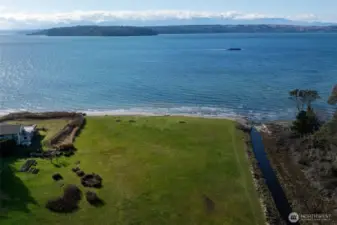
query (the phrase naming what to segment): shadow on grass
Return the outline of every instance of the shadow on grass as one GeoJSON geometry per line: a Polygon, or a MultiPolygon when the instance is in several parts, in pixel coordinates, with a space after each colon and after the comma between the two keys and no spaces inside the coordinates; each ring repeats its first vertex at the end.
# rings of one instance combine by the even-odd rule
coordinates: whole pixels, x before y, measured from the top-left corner
{"type": "Polygon", "coordinates": [[[18,159],[12,158],[1,159],[1,164],[0,171],[1,169],[0,180],[0,189],[1,195],[5,196],[5,199],[2,199],[1,203],[1,207],[5,210],[5,214],[9,211],[21,211],[27,213],[31,212],[28,207],[29,204],[38,204],[31,195],[29,190],[22,181],[16,174],[16,169],[11,165],[18,159]]]}
{"type": "Polygon", "coordinates": [[[14,211],[19,211],[29,213],[30,211],[28,207],[29,204],[38,204],[32,196],[29,190],[19,177],[17,175],[18,171],[13,165],[15,162],[21,159],[28,159],[31,152],[36,152],[36,150],[42,149],[41,143],[45,136],[37,134],[32,141],[32,145],[28,147],[17,147],[12,150],[11,154],[7,157],[0,158],[0,187],[1,207],[3,212],[0,215],[0,217],[6,217],[7,212],[14,211]]]}
{"type": "Polygon", "coordinates": [[[85,127],[87,123],[86,119],[84,118],[83,124],[81,126],[77,132],[75,136],[75,138],[79,137],[84,129],[85,129],[85,127]]]}
{"type": "Polygon", "coordinates": [[[75,205],[69,205],[69,203],[68,203],[61,198],[56,198],[56,199],[48,201],[45,207],[50,211],[53,212],[60,214],[71,214],[76,212],[79,210],[79,206],[77,204],[75,205]]]}
{"type": "Polygon", "coordinates": [[[105,201],[101,199],[98,199],[94,202],[93,202],[89,204],[95,207],[103,207],[105,205],[105,201]]]}
{"type": "Polygon", "coordinates": [[[37,150],[38,149],[42,149],[42,143],[45,137],[45,135],[42,135],[38,133],[39,134],[35,135],[32,141],[32,145],[29,148],[33,151],[37,150]]]}

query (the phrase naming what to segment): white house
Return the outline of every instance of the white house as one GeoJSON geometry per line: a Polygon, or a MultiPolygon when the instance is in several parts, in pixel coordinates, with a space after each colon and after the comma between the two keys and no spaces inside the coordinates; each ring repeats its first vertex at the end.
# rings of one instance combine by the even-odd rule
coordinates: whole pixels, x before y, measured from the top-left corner
{"type": "Polygon", "coordinates": [[[23,126],[23,130],[21,134],[21,145],[25,145],[30,146],[31,144],[31,142],[33,138],[36,131],[36,127],[37,127],[36,125],[33,125],[29,126],[23,126]]]}
{"type": "Polygon", "coordinates": [[[18,145],[24,145],[28,146],[31,145],[31,141],[33,137],[36,130],[36,125],[28,126],[19,125],[7,124],[0,124],[0,140],[14,140],[17,144],[18,145]]]}

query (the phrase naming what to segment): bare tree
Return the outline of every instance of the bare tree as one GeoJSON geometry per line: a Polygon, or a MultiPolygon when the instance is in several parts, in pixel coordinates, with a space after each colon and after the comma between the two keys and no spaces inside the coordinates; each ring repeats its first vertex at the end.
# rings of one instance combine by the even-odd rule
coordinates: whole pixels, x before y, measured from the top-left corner
{"type": "Polygon", "coordinates": [[[303,109],[303,105],[299,98],[299,89],[295,89],[289,92],[290,98],[292,100],[296,103],[296,108],[297,106],[298,111],[302,111],[303,109]]]}
{"type": "Polygon", "coordinates": [[[305,106],[307,109],[308,110],[312,110],[312,103],[317,100],[321,98],[316,90],[304,90],[296,89],[289,92],[290,98],[291,99],[294,101],[295,101],[297,108],[299,112],[305,110],[305,106]]]}

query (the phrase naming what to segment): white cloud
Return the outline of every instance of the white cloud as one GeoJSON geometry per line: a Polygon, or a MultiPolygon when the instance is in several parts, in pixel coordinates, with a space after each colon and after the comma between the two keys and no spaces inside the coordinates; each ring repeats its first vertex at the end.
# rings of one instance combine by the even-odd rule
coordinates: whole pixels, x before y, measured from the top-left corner
{"type": "Polygon", "coordinates": [[[269,16],[258,14],[247,14],[234,11],[224,12],[217,12],[195,11],[185,11],[163,10],[156,11],[77,11],[62,13],[50,13],[46,14],[26,13],[19,12],[13,13],[3,13],[0,18],[11,19],[20,21],[33,20],[39,21],[58,22],[68,20],[72,21],[85,20],[93,20],[91,21],[101,20],[105,21],[106,20],[149,20],[172,19],[182,19],[205,18],[221,18],[238,19],[247,18],[251,19],[258,18],[264,18],[269,16]]]}
{"type": "Polygon", "coordinates": [[[150,11],[77,11],[53,13],[37,13],[15,12],[8,12],[5,8],[0,6],[0,25],[14,28],[25,27],[35,27],[59,24],[73,23],[85,21],[86,22],[92,22],[96,23],[101,22],[115,22],[128,20],[129,21],[162,21],[176,19],[182,20],[201,19],[216,19],[247,20],[273,18],[281,18],[301,20],[303,21],[310,20],[316,20],[317,18],[315,15],[309,14],[292,17],[269,15],[254,13],[244,13],[235,11],[221,12],[195,11],[164,10],[150,11]]]}
{"type": "Polygon", "coordinates": [[[289,18],[291,19],[305,21],[316,21],[320,19],[316,16],[317,15],[312,14],[302,14],[289,18]]]}

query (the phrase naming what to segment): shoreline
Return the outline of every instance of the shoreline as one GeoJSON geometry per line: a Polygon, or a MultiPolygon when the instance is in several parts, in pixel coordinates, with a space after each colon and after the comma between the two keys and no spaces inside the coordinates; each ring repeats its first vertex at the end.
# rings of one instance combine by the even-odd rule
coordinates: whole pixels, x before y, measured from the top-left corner
{"type": "Polygon", "coordinates": [[[174,116],[184,116],[193,117],[212,118],[229,119],[244,118],[252,121],[261,122],[265,122],[279,120],[284,120],[293,119],[293,115],[276,111],[250,110],[246,110],[239,107],[230,108],[219,106],[200,106],[186,105],[176,106],[173,105],[169,106],[145,106],[123,107],[107,109],[106,108],[98,109],[82,108],[84,109],[71,109],[63,108],[47,109],[43,108],[37,109],[13,108],[8,108],[0,109],[0,117],[11,113],[28,112],[37,113],[41,113],[51,111],[82,112],[89,116],[103,116],[107,115],[112,116],[120,116],[124,115],[129,116],[163,116],[167,115],[174,116]]]}
{"type": "Polygon", "coordinates": [[[71,111],[73,110],[66,111],[68,110],[62,111],[35,111],[19,110],[15,111],[9,110],[10,111],[6,111],[0,112],[0,117],[6,116],[10,114],[25,113],[39,114],[50,113],[80,113],[91,117],[114,116],[133,116],[156,117],[162,117],[166,116],[181,117],[202,118],[211,119],[224,119],[236,121],[238,120],[241,121],[250,121],[247,117],[238,115],[210,115],[204,114],[190,113],[162,113],[140,112],[135,112],[105,111],[71,111]]]}
{"type": "Polygon", "coordinates": [[[123,116],[128,116],[147,117],[186,117],[195,118],[214,119],[224,119],[236,121],[239,120],[245,120],[245,117],[241,116],[243,117],[235,116],[237,117],[225,116],[219,116],[205,115],[185,114],[169,114],[141,113],[127,113],[123,114],[119,113],[86,113],[85,112],[86,116],[93,117],[112,116],[122,117],[123,116]]]}

